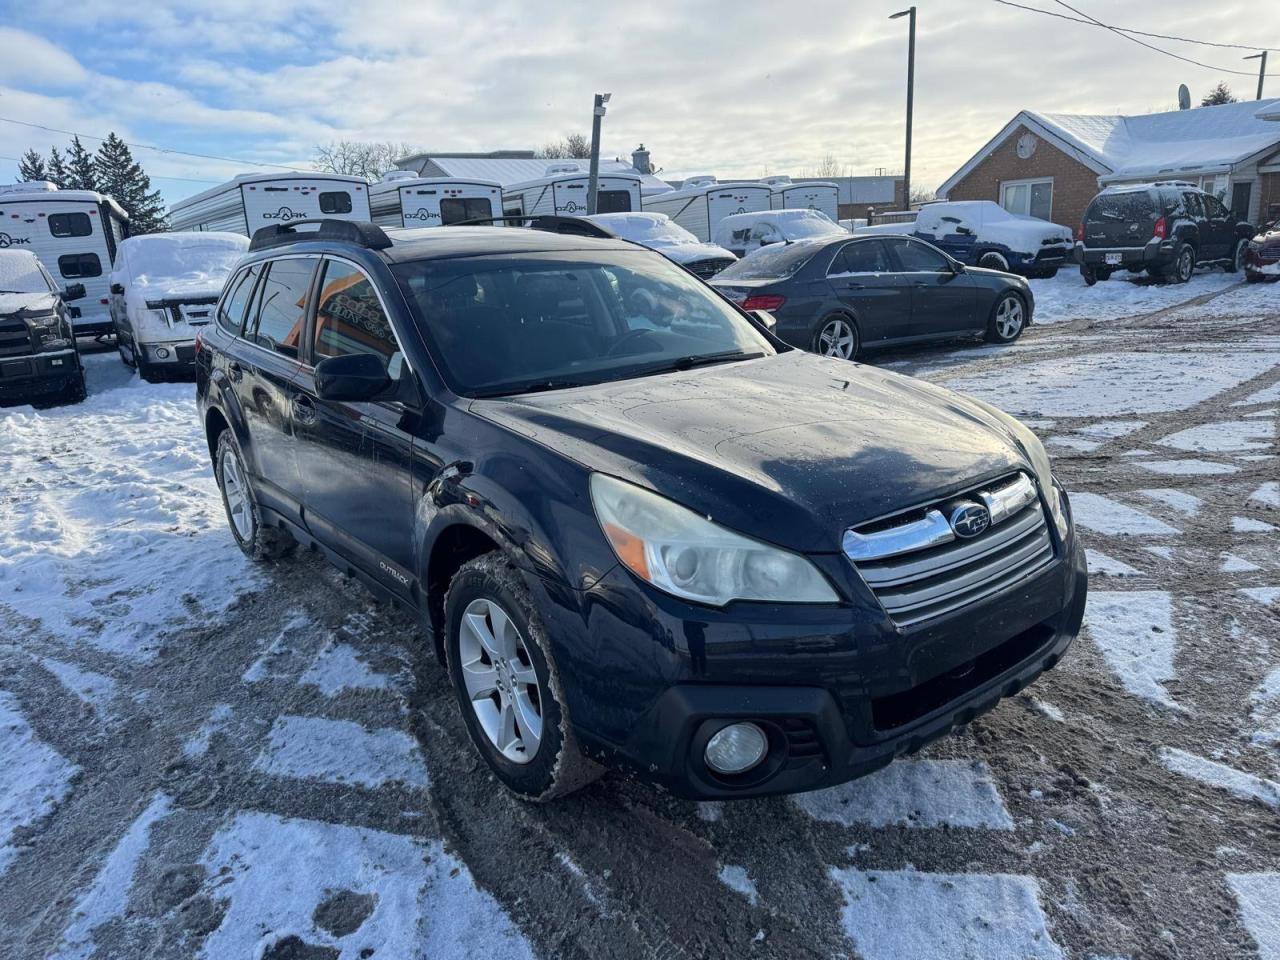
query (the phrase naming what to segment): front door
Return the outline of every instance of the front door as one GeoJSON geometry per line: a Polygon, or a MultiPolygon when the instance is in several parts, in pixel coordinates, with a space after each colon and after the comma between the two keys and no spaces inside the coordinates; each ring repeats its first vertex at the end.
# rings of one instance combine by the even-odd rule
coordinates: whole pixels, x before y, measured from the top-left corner
{"type": "MultiPolygon", "coordinates": [[[[417,576],[413,539],[413,431],[418,417],[413,405],[395,399],[373,402],[333,402],[317,397],[313,365],[306,365],[299,376],[302,389],[294,408],[306,524],[317,538],[354,561],[396,593],[409,598],[417,576]]],[[[412,389],[412,375],[373,284],[358,266],[342,260],[325,259],[320,280],[309,356],[312,364],[329,357],[368,352],[384,360],[392,380],[407,391],[412,389]]]]}
{"type": "Polygon", "coordinates": [[[848,242],[837,253],[826,276],[836,297],[851,310],[857,319],[862,342],[871,345],[909,336],[911,317],[911,290],[889,253],[885,241],[878,238],[848,242]]]}
{"type": "Polygon", "coordinates": [[[1223,259],[1228,257],[1234,252],[1233,248],[1235,236],[1234,225],[1229,212],[1220,200],[1211,195],[1205,195],[1204,200],[1207,230],[1202,233],[1202,249],[1200,253],[1200,259],[1223,259]],[[1206,231],[1209,239],[1204,239],[1206,231]]]}
{"type": "Polygon", "coordinates": [[[298,394],[297,377],[301,368],[300,351],[311,283],[318,260],[314,257],[293,257],[272,261],[265,265],[246,318],[241,340],[228,364],[228,374],[238,397],[249,436],[250,448],[247,452],[250,469],[258,479],[256,489],[263,502],[295,521],[300,516],[301,486],[296,460],[292,408],[298,394]]]}
{"type": "Polygon", "coordinates": [[[911,336],[916,337],[942,337],[974,331],[983,325],[976,316],[976,296],[972,279],[963,273],[957,273],[950,260],[942,253],[929,245],[914,239],[894,238],[886,241],[911,289],[911,336]]]}

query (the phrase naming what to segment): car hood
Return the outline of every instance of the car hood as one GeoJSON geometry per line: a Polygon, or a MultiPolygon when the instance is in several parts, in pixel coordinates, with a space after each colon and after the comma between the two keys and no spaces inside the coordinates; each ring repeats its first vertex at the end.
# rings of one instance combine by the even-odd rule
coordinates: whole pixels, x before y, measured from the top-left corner
{"type": "Polygon", "coordinates": [[[10,315],[23,310],[34,312],[46,312],[55,308],[57,301],[57,296],[52,293],[6,293],[0,295],[0,315],[10,315]]]}
{"type": "Polygon", "coordinates": [[[640,483],[731,528],[801,551],[837,552],[845,528],[958,492],[976,483],[1031,464],[1007,425],[972,400],[913,379],[866,366],[790,351],[774,357],[671,374],[511,398],[472,401],[471,412],[528,437],[586,467],[640,483]]]}
{"type": "Polygon", "coordinates": [[[221,294],[225,278],[219,277],[172,278],[160,277],[143,279],[135,278],[132,285],[134,291],[139,300],[149,302],[162,301],[176,303],[217,297],[221,294]]]}
{"type": "Polygon", "coordinates": [[[719,259],[737,260],[736,256],[731,252],[723,247],[709,243],[665,243],[661,241],[647,241],[645,245],[649,246],[675,262],[684,265],[704,260],[719,259]]]}

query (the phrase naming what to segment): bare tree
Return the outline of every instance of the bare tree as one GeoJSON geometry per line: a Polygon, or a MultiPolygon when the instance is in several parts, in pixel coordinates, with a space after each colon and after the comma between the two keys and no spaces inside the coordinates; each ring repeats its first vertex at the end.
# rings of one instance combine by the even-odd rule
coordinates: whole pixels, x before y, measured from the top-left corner
{"type": "Polygon", "coordinates": [[[913,187],[911,191],[911,196],[909,206],[914,206],[937,199],[937,195],[935,190],[913,187]]]}
{"type": "Polygon", "coordinates": [[[395,161],[414,152],[415,148],[409,144],[384,141],[343,141],[332,142],[326,146],[317,146],[313,161],[316,168],[323,172],[357,176],[372,181],[380,179],[384,174],[395,167],[395,161]]]}
{"type": "Polygon", "coordinates": [[[828,178],[842,176],[843,165],[837,157],[833,154],[828,153],[819,162],[815,170],[815,176],[828,178]]]}
{"type": "Polygon", "coordinates": [[[590,139],[586,136],[575,132],[558,141],[553,141],[544,145],[538,153],[540,158],[553,159],[588,159],[590,155],[590,139]]]}

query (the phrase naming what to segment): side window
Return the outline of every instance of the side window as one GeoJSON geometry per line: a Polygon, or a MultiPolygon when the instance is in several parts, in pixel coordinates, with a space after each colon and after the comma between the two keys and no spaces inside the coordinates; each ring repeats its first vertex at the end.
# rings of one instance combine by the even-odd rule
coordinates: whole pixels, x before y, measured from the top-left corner
{"type": "Polygon", "coordinates": [[[1204,202],[1208,216],[1213,219],[1225,219],[1228,215],[1226,208],[1219,199],[1211,195],[1206,194],[1204,197],[1204,202]]]}
{"type": "Polygon", "coordinates": [[[292,258],[273,261],[266,267],[266,275],[262,282],[257,314],[246,323],[245,337],[258,345],[296,359],[298,355],[304,329],[308,293],[316,260],[292,258]]]}
{"type": "Polygon", "coordinates": [[[920,242],[906,239],[887,241],[892,245],[905,272],[950,272],[950,264],[944,255],[920,242]]]}
{"type": "Polygon", "coordinates": [[[836,258],[831,267],[830,274],[861,273],[881,273],[894,272],[891,264],[883,240],[864,240],[845,245],[841,252],[836,258]]]}
{"type": "Polygon", "coordinates": [[[320,213],[325,214],[340,214],[352,212],[352,203],[350,193],[343,191],[336,191],[332,192],[320,192],[319,197],[320,213]]]}
{"type": "Polygon", "coordinates": [[[625,190],[598,190],[597,195],[597,214],[622,212],[631,212],[631,194],[625,190]]]}
{"type": "Polygon", "coordinates": [[[1199,219],[1203,218],[1204,214],[1200,195],[1195,193],[1187,192],[1182,193],[1182,200],[1188,216],[1193,219],[1199,219]]]}
{"type": "Polygon", "coordinates": [[[403,356],[389,321],[382,308],[371,281],[364,273],[354,266],[339,261],[327,260],[317,302],[313,356],[318,359],[363,353],[373,354],[383,360],[392,378],[399,378],[403,368],[403,356]]]}
{"type": "Polygon", "coordinates": [[[255,264],[240,273],[232,282],[230,295],[224,299],[218,313],[217,319],[220,326],[234,334],[239,335],[243,326],[246,306],[249,301],[261,270],[261,265],[255,264]]]}
{"type": "Polygon", "coordinates": [[[59,271],[63,278],[72,279],[97,277],[102,275],[102,267],[98,255],[90,252],[83,254],[68,254],[59,257],[58,262],[59,271]]]}
{"type": "Polygon", "coordinates": [[[50,214],[47,219],[48,225],[53,237],[73,237],[88,236],[92,234],[92,225],[89,215],[85,213],[62,213],[58,214],[50,214]]]}

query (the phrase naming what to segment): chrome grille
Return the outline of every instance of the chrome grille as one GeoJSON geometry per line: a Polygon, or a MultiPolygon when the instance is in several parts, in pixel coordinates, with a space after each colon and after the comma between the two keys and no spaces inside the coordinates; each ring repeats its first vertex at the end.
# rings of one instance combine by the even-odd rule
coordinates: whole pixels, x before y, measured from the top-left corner
{"type": "Polygon", "coordinates": [[[954,611],[1007,588],[1041,571],[1053,561],[1054,550],[1041,502],[1030,479],[1021,473],[901,519],[901,523],[877,523],[873,533],[848,532],[845,542],[846,553],[893,621],[902,627],[916,624],[954,611]],[[945,513],[958,501],[972,500],[990,506],[1011,501],[1018,506],[1011,511],[991,510],[992,524],[980,535],[969,538],[955,537],[945,519],[945,513]]]}
{"type": "Polygon", "coordinates": [[[733,263],[732,259],[718,258],[690,262],[685,267],[702,279],[709,279],[733,263]]]}

